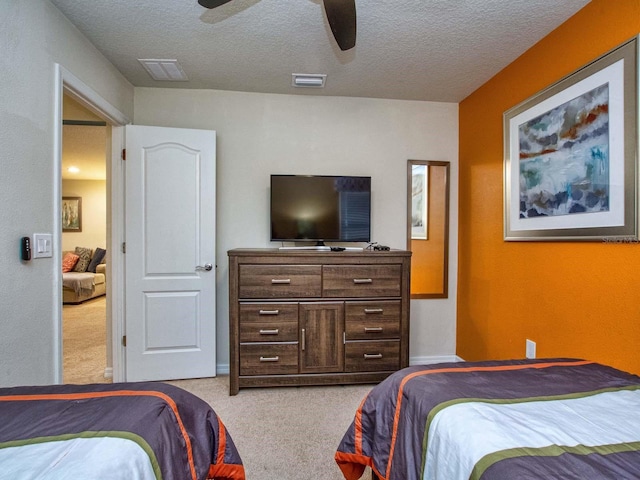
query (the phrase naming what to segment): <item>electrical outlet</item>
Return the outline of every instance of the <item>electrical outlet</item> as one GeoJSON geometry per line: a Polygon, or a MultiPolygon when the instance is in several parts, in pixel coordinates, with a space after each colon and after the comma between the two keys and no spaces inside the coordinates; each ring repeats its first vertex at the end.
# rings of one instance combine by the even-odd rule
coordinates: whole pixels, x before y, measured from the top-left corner
{"type": "Polygon", "coordinates": [[[526,342],[526,358],[531,359],[537,358],[536,357],[536,344],[534,341],[527,339],[526,342]]]}

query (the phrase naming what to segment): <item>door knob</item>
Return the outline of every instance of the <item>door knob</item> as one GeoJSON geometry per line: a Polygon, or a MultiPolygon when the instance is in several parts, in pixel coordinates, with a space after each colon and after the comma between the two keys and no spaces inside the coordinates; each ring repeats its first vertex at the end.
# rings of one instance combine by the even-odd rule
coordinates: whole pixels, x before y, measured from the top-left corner
{"type": "Polygon", "coordinates": [[[197,266],[195,267],[196,271],[210,271],[213,269],[213,265],[209,263],[208,263],[203,266],[197,266]]]}

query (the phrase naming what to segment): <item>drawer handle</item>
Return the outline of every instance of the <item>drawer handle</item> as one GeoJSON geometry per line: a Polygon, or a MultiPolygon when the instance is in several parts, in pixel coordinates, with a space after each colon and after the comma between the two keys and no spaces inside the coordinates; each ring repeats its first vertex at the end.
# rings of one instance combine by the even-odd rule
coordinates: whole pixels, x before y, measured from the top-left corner
{"type": "Polygon", "coordinates": [[[279,329],[260,329],[259,332],[262,335],[278,335],[279,331],[279,329]]]}
{"type": "Polygon", "coordinates": [[[259,315],[277,315],[279,314],[279,310],[275,309],[277,310],[259,310],[259,315]]]}
{"type": "Polygon", "coordinates": [[[383,358],[383,355],[380,353],[376,354],[364,354],[364,359],[366,360],[375,359],[379,359],[383,358]]]}
{"type": "Polygon", "coordinates": [[[364,327],[364,332],[366,333],[383,332],[383,327],[364,327]]]}
{"type": "Polygon", "coordinates": [[[290,284],[292,280],[288,279],[272,279],[271,282],[273,284],[290,284]]]}
{"type": "Polygon", "coordinates": [[[383,309],[381,308],[365,308],[364,311],[365,314],[372,314],[383,313],[383,309]]]}
{"type": "Polygon", "coordinates": [[[374,281],[370,278],[356,278],[352,280],[354,284],[370,284],[374,281]]]}
{"type": "Polygon", "coordinates": [[[269,357],[265,357],[261,356],[260,358],[260,362],[278,362],[279,360],[279,356],[269,357]]]}

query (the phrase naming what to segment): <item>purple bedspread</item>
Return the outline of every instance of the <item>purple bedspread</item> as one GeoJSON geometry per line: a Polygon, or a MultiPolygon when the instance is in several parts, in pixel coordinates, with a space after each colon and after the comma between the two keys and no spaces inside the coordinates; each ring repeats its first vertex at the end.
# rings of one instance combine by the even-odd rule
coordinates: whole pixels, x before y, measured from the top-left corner
{"type": "MultiPolygon", "coordinates": [[[[73,457],[72,443],[81,449],[90,444],[98,451],[106,444],[123,444],[131,451],[140,452],[142,462],[155,478],[187,480],[221,479],[244,480],[244,470],[240,457],[232,440],[222,422],[207,403],[186,391],[172,385],[151,382],[92,385],[68,385],[21,387],[0,389],[0,455],[0,478],[10,470],[24,474],[30,468],[44,468],[39,465],[51,449],[59,458],[45,466],[47,472],[57,471],[53,478],[75,478],[72,473],[84,467],[76,465],[64,466],[65,459],[73,457]],[[23,465],[15,459],[30,448],[39,455],[23,458],[34,458],[34,462],[27,462],[23,465]],[[56,451],[62,447],[70,450],[61,454],[56,451]]],[[[19,478],[48,478],[52,473],[35,472],[30,476],[19,478]]],[[[95,462],[95,468],[112,468],[108,465],[100,466],[100,458],[86,458],[86,462],[95,462]]],[[[117,479],[123,478],[114,466],[109,472],[109,478],[117,479]]]]}
{"type": "Polygon", "coordinates": [[[530,479],[636,479],[640,478],[640,389],[640,377],[596,363],[573,359],[537,359],[504,361],[451,363],[409,367],[393,374],[373,389],[362,402],[334,457],[347,480],[358,480],[367,465],[382,479],[391,480],[448,479],[461,478],[487,480],[530,479]],[[488,444],[502,445],[506,441],[493,431],[505,432],[509,442],[518,442],[514,448],[500,448],[488,452],[488,444]],[[452,426],[459,429],[455,434],[443,429],[452,426]],[[568,418],[572,419],[568,428],[561,424],[568,418]],[[534,419],[529,423],[522,423],[521,418],[534,419]],[[572,432],[574,415],[576,432],[572,432]]]}

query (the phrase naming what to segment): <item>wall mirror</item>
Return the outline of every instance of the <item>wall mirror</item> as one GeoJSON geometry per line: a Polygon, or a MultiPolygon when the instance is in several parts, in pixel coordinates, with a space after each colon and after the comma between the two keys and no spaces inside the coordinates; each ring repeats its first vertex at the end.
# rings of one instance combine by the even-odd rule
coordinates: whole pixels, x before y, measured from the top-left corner
{"type": "Polygon", "coordinates": [[[449,195],[449,184],[450,166],[449,162],[440,161],[408,160],[407,209],[407,249],[412,251],[411,270],[411,298],[448,298],[449,195]]]}

